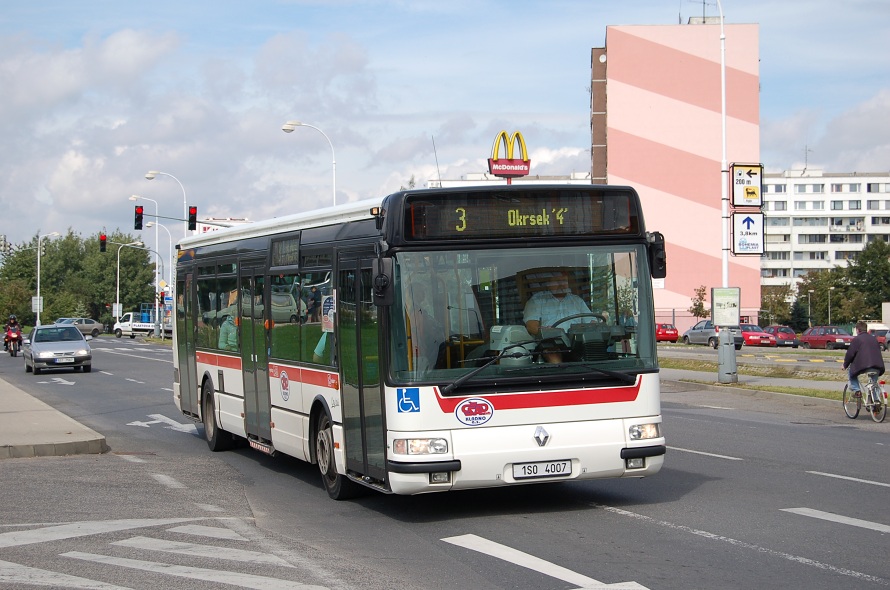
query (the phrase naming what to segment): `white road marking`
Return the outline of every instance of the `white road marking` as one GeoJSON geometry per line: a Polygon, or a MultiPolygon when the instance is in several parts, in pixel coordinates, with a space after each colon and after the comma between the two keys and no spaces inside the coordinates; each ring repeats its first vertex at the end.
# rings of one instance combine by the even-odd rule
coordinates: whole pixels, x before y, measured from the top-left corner
{"type": "Polygon", "coordinates": [[[182,578],[193,579],[259,590],[330,590],[326,587],[311,585],[268,577],[241,573],[175,565],[99,555],[74,551],[61,554],[62,556],[81,560],[173,576],[182,578]]]}
{"type": "Polygon", "coordinates": [[[681,525],[659,520],[643,515],[617,508],[596,504],[592,505],[610,512],[667,528],[684,532],[711,540],[724,542],[736,547],[751,550],[764,555],[781,558],[793,562],[861,580],[879,583],[885,585],[890,585],[890,580],[869,575],[864,573],[837,567],[810,559],[770,549],[731,538],[681,525]]]}
{"type": "Polygon", "coordinates": [[[475,535],[469,534],[447,538],[443,538],[442,541],[491,556],[524,567],[543,574],[587,589],[605,588],[620,589],[642,589],[646,588],[634,582],[614,584],[606,584],[596,580],[533,556],[529,554],[475,535]]]}
{"type": "Polygon", "coordinates": [[[171,489],[185,489],[186,486],[172,477],[162,474],[152,474],[152,478],[161,484],[171,489]]]}
{"type": "Polygon", "coordinates": [[[262,565],[271,565],[291,568],[295,566],[274,555],[248,550],[228,548],[165,540],[138,536],[110,544],[152,551],[158,551],[204,558],[210,558],[262,565]]]}
{"type": "Polygon", "coordinates": [[[196,506],[202,510],[209,512],[224,512],[224,509],[218,506],[214,505],[198,503],[195,503],[196,506]]]}
{"type": "Polygon", "coordinates": [[[199,536],[219,539],[245,541],[249,540],[236,532],[227,528],[199,525],[185,525],[168,529],[167,530],[171,532],[199,536]]]}
{"type": "Polygon", "coordinates": [[[890,533],[890,525],[887,525],[831,513],[803,507],[797,508],[781,509],[782,511],[828,521],[862,528],[877,531],[883,533],[890,533]]]}
{"type": "Polygon", "coordinates": [[[743,461],[744,459],[736,457],[729,456],[711,453],[676,447],[668,446],[667,448],[671,450],[702,455],[711,457],[737,461],[743,461]]]}
{"type": "Polygon", "coordinates": [[[12,547],[60,540],[133,529],[160,526],[166,526],[200,520],[196,518],[174,518],[172,519],[131,519],[104,521],[93,521],[77,522],[60,525],[48,526],[38,529],[0,533],[0,548],[12,547]]]}
{"type": "MultiPolygon", "coordinates": [[[[172,364],[172,360],[163,359],[137,354],[129,354],[120,352],[117,350],[105,348],[97,348],[96,350],[100,350],[108,353],[113,355],[124,356],[146,360],[165,363],[172,364]]],[[[122,350],[128,350],[126,349],[119,349],[122,350]]]]}
{"type": "Polygon", "coordinates": [[[14,587],[33,586],[39,586],[80,590],[130,590],[130,589],[93,580],[25,566],[10,562],[0,561],[0,584],[18,584],[14,587]]]}
{"type": "Polygon", "coordinates": [[[153,420],[149,421],[136,421],[126,424],[131,426],[150,427],[151,424],[167,424],[166,428],[175,430],[191,434],[197,434],[197,428],[195,424],[184,424],[160,414],[154,414],[147,416],[153,420]]]}
{"type": "Polygon", "coordinates": [[[846,476],[815,471],[807,471],[807,473],[851,481],[873,485],[886,487],[890,487],[890,484],[857,478],[846,476]]]}
{"type": "Polygon", "coordinates": [[[99,371],[99,373],[110,376],[112,376],[115,374],[105,371],[99,371]]]}
{"type": "Polygon", "coordinates": [[[125,378],[125,380],[135,383],[139,384],[143,384],[146,382],[131,378],[125,378]]]}
{"type": "Polygon", "coordinates": [[[118,455],[118,456],[127,461],[135,463],[145,463],[144,459],[141,458],[136,456],[130,455],[118,455]]]}

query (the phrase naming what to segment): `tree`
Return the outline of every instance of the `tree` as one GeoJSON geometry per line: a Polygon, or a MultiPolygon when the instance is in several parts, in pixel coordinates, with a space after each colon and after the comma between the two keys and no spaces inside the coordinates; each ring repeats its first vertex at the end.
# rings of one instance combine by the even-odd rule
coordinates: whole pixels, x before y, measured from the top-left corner
{"type": "Polygon", "coordinates": [[[761,309],[768,312],[771,323],[781,324],[785,324],[789,321],[791,314],[791,308],[789,301],[792,296],[792,290],[790,284],[782,284],[784,285],[764,286],[761,287],[761,309]]]}
{"type": "MultiPolygon", "coordinates": [[[[855,260],[849,262],[846,271],[847,283],[851,289],[862,296],[861,307],[851,309],[853,320],[865,317],[881,317],[882,302],[890,301],[890,245],[882,239],[874,239],[866,245],[855,260]]],[[[853,297],[846,300],[851,301],[853,297]]]]}
{"type": "Polygon", "coordinates": [[[687,311],[697,320],[701,318],[706,318],[710,317],[710,310],[705,306],[705,302],[708,288],[703,285],[694,290],[695,296],[691,299],[692,305],[687,311]]]}

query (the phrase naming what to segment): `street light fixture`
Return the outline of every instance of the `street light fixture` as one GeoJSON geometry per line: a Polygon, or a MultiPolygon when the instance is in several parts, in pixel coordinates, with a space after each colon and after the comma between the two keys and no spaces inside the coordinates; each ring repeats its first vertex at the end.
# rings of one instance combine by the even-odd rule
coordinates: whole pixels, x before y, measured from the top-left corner
{"type": "Polygon", "coordinates": [[[122,248],[126,247],[141,248],[144,244],[140,241],[135,241],[133,242],[124,244],[122,243],[111,242],[119,245],[117,256],[116,291],[116,296],[115,311],[117,312],[115,315],[115,321],[119,321],[120,317],[120,300],[119,296],[120,278],[120,253],[122,248]]]}
{"type": "Polygon", "coordinates": [[[41,325],[40,315],[42,306],[41,289],[41,246],[43,238],[52,237],[57,237],[61,234],[58,232],[53,232],[43,235],[38,235],[37,246],[37,294],[36,327],[41,325]]]}
{"type": "Polygon", "coordinates": [[[182,183],[173,175],[165,172],[153,170],[145,174],[145,178],[148,180],[152,180],[159,175],[167,176],[174,179],[180,186],[182,190],[184,210],[183,214],[184,232],[184,237],[188,236],[188,209],[186,191],[182,183]]]}
{"type": "Polygon", "coordinates": [[[831,295],[832,291],[836,288],[834,286],[830,286],[829,288],[828,297],[828,324],[831,325],[831,295]]]}
{"type": "Polygon", "coordinates": [[[808,292],[808,327],[812,327],[811,306],[811,296],[814,292],[814,289],[809,289],[808,292]]]}
{"type": "Polygon", "coordinates": [[[295,128],[300,126],[307,127],[314,129],[323,135],[330,145],[332,153],[332,204],[336,206],[336,163],[334,149],[333,145],[329,137],[320,129],[312,125],[301,122],[301,121],[292,120],[287,122],[282,126],[282,130],[287,133],[294,132],[295,128]]]}

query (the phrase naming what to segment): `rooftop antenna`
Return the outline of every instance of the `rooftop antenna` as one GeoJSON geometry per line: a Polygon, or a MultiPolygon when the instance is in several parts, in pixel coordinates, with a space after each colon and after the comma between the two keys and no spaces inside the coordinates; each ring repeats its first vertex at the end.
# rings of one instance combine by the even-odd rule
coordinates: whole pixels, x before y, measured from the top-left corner
{"type": "Polygon", "coordinates": [[[431,135],[431,138],[434,151],[434,156],[436,161],[437,173],[439,184],[439,188],[442,188],[441,179],[441,175],[439,170],[439,166],[437,154],[434,137],[435,136],[431,135]]]}
{"type": "Polygon", "coordinates": [[[802,172],[802,176],[806,173],[808,166],[808,154],[813,151],[812,149],[808,148],[808,147],[805,143],[805,160],[804,167],[802,172]]]}

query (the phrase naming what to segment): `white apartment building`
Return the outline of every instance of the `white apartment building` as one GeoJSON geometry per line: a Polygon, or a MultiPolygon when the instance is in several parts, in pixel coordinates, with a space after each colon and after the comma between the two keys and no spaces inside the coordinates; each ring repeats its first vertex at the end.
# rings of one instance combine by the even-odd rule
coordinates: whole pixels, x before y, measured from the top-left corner
{"type": "Polygon", "coordinates": [[[836,266],[846,266],[847,261],[855,258],[870,240],[881,239],[890,242],[890,172],[876,173],[826,173],[819,169],[805,169],[763,174],[765,253],[761,261],[761,286],[790,285],[795,288],[801,277],[814,270],[826,270],[836,266]]]}

